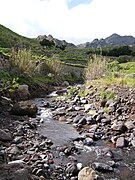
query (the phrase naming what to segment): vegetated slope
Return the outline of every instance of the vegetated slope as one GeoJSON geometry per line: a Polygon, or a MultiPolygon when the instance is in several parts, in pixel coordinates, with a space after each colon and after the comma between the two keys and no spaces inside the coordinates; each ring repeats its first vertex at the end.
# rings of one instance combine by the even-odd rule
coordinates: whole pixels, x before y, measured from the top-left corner
{"type": "Polygon", "coordinates": [[[7,28],[4,26],[0,24],[0,47],[5,48],[9,48],[17,46],[18,47],[36,47],[40,46],[40,43],[35,39],[25,37],[18,34],[14,32],[8,28],[7,28]]]}

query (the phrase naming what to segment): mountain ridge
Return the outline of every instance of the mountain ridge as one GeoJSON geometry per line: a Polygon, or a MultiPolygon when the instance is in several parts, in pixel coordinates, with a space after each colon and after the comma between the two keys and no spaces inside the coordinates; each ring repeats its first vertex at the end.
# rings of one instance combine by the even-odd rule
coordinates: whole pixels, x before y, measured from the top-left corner
{"type": "Polygon", "coordinates": [[[100,47],[119,46],[123,46],[128,45],[135,46],[135,37],[134,37],[130,35],[121,36],[121,35],[115,33],[103,39],[104,38],[98,39],[94,39],[94,40],[90,42],[86,42],[81,44],[76,45],[65,40],[60,40],[56,38],[55,38],[51,35],[40,35],[36,38],[30,38],[23,36],[20,35],[6,27],[0,24],[0,47],[9,48],[16,46],[19,47],[37,47],[41,46],[40,43],[44,38],[54,42],[55,46],[57,46],[59,47],[63,45],[66,47],[75,48],[96,48],[100,47]]]}
{"type": "Polygon", "coordinates": [[[133,36],[129,35],[122,36],[118,34],[115,33],[109,36],[104,39],[103,38],[99,39],[94,39],[93,41],[84,43],[77,45],[77,47],[82,48],[93,48],[104,47],[115,46],[119,46],[132,45],[130,46],[135,45],[135,38],[133,36]]]}

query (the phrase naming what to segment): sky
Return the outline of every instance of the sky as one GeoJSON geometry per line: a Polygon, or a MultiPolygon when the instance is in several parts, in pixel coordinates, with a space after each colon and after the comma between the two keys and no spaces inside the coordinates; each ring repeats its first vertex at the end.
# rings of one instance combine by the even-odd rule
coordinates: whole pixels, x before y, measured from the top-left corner
{"type": "Polygon", "coordinates": [[[15,32],[21,35],[28,37],[35,38],[39,35],[47,35],[51,34],[55,38],[62,40],[66,40],[68,42],[76,44],[80,44],[86,42],[90,42],[97,37],[98,39],[107,37],[114,33],[121,35],[131,35],[135,37],[135,25],[134,21],[135,15],[135,0],[0,0],[0,24],[1,24],[9,28],[15,32]]]}

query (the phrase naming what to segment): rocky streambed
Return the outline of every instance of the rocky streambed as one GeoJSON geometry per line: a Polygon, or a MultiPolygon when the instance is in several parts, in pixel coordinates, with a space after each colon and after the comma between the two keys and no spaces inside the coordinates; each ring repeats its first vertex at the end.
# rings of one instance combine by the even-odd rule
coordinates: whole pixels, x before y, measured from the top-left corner
{"type": "MultiPolygon", "coordinates": [[[[115,93],[115,95],[109,99],[105,96],[101,100],[101,94],[98,88],[91,86],[87,88],[87,94],[84,96],[78,92],[83,92],[84,88],[82,85],[77,85],[71,95],[69,96],[72,87],[56,91],[53,95],[42,98],[34,99],[32,105],[27,105],[34,108],[27,113],[23,110],[24,116],[18,116],[18,110],[16,115],[11,114],[12,110],[1,111],[0,145],[1,145],[0,154],[0,180],[12,179],[19,180],[35,179],[74,180],[110,179],[122,180],[135,179],[135,154],[134,150],[135,144],[135,91],[132,89],[121,87],[117,87],[111,88],[111,91],[115,93]],[[33,104],[34,104],[39,108],[37,110],[33,104]],[[34,116],[34,112],[36,112],[36,116],[34,116]]],[[[103,91],[108,93],[107,86],[103,91]]]]}

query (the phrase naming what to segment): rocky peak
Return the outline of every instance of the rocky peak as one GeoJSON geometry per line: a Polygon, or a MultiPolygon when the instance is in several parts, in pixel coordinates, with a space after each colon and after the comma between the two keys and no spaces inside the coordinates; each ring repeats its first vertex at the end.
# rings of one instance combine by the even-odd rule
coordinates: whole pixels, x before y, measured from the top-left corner
{"type": "Polygon", "coordinates": [[[95,39],[91,42],[89,42],[82,44],[78,45],[78,47],[87,48],[94,48],[101,47],[114,46],[118,46],[131,45],[135,45],[135,38],[132,36],[121,36],[115,33],[110,36],[104,39],[103,38],[99,40],[100,39],[95,39]]]}

